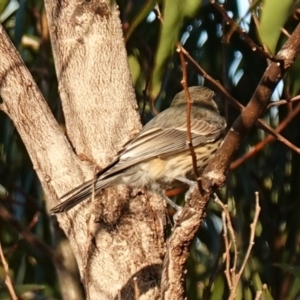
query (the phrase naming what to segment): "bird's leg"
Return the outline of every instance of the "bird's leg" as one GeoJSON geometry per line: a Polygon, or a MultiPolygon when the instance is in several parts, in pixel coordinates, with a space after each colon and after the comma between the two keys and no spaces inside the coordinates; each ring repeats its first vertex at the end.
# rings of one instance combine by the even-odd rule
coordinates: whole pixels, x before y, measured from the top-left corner
{"type": "Polygon", "coordinates": [[[176,204],[162,192],[160,193],[159,193],[162,198],[171,206],[177,211],[178,211],[182,210],[182,207],[176,204]]]}
{"type": "Polygon", "coordinates": [[[188,203],[188,201],[191,197],[191,194],[196,190],[194,189],[198,188],[198,184],[197,181],[193,181],[188,179],[187,178],[182,176],[178,176],[177,178],[176,176],[176,181],[177,180],[186,184],[189,185],[189,189],[185,194],[185,202],[188,203]]]}

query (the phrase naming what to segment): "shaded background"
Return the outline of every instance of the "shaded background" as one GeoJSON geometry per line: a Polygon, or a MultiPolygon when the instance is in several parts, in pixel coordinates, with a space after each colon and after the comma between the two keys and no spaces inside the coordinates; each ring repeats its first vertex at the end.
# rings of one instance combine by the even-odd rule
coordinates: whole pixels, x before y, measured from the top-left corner
{"type": "MultiPolygon", "coordinates": [[[[154,8],[157,2],[152,0],[120,0],[118,1],[131,72],[143,123],[147,122],[155,112],[167,108],[174,95],[182,89],[182,75],[179,55],[174,51],[179,40],[190,54],[209,75],[221,82],[230,93],[244,105],[249,101],[267,65],[267,59],[251,48],[248,43],[226,23],[218,10],[208,1],[184,0],[166,0],[159,3],[163,24],[158,17],[158,12],[154,8]]],[[[256,291],[264,289],[261,299],[297,299],[300,295],[300,262],[299,258],[300,224],[299,180],[300,156],[278,141],[266,144],[260,151],[229,171],[226,185],[218,193],[221,200],[227,203],[231,213],[241,263],[249,243],[250,224],[253,218],[255,201],[254,192],[258,190],[262,209],[256,229],[255,244],[243,275],[236,299],[254,299],[256,291]]],[[[53,263],[44,247],[52,245],[52,224],[47,212],[44,195],[25,148],[11,121],[4,113],[0,112],[0,235],[4,254],[8,262],[17,293],[26,293],[37,299],[60,299],[60,288],[53,263]],[[40,243],[32,243],[19,234],[24,228],[33,232],[40,243]]],[[[64,122],[53,61],[43,1],[10,1],[0,0],[0,19],[39,86],[53,113],[64,131],[64,122]]],[[[224,274],[223,256],[224,250],[222,231],[221,208],[211,200],[205,221],[202,225],[196,238],[187,265],[187,299],[227,299],[228,289],[224,274]]],[[[250,9],[248,0],[230,0],[223,3],[224,9],[245,31],[254,42],[261,46],[263,42],[272,53],[276,53],[299,22],[298,1],[276,0],[256,1],[250,9]]],[[[272,97],[272,101],[291,98],[299,94],[300,84],[299,68],[300,64],[299,58],[278,86],[272,97]]],[[[269,109],[263,117],[275,129],[290,113],[299,104],[295,102],[269,109]]],[[[236,157],[241,157],[266,138],[267,134],[259,128],[253,128],[244,141],[236,157]]],[[[294,144],[300,147],[299,132],[299,115],[285,126],[282,134],[294,144]]],[[[212,86],[188,63],[188,84],[212,86]]],[[[238,112],[224,100],[224,109],[229,125],[238,117],[238,112]]],[[[9,299],[5,284],[0,282],[0,299],[9,299]]],[[[4,269],[0,265],[0,276],[4,279],[4,269]]]]}

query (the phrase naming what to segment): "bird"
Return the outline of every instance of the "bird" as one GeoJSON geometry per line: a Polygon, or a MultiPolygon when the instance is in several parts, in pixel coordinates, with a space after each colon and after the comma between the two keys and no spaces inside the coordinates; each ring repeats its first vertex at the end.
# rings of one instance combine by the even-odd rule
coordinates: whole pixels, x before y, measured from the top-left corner
{"type": "MultiPolygon", "coordinates": [[[[97,192],[106,188],[122,184],[131,187],[145,188],[162,196],[166,201],[177,209],[177,205],[164,194],[164,186],[172,185],[175,181],[190,185],[196,180],[193,170],[192,158],[187,137],[187,116],[185,91],[184,90],[175,95],[170,107],[160,113],[147,123],[137,135],[125,145],[123,149],[113,161],[90,180],[70,191],[60,198],[61,202],[49,211],[53,214],[65,212],[72,208],[81,202],[91,197],[93,191],[97,192]]],[[[188,88],[192,104],[191,105],[190,121],[192,142],[196,156],[197,170],[200,175],[222,142],[226,127],[225,118],[220,114],[218,106],[214,100],[216,94],[211,90],[202,86],[193,86],[188,88]]]]}

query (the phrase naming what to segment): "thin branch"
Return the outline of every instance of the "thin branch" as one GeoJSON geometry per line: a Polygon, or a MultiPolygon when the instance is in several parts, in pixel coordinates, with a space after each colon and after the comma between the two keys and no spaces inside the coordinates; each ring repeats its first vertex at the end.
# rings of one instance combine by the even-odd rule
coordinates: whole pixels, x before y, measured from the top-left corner
{"type": "MultiPolygon", "coordinates": [[[[56,259],[52,249],[50,248],[45,244],[41,241],[33,234],[26,228],[23,227],[8,211],[1,203],[0,205],[0,218],[1,218],[10,224],[16,229],[19,234],[21,234],[24,239],[25,240],[31,244],[36,246],[38,248],[49,257],[54,260],[56,259]]],[[[59,261],[56,263],[60,263],[59,261]]]]}
{"type": "Polygon", "coordinates": [[[276,101],[269,104],[267,108],[276,107],[286,104],[298,101],[300,100],[300,95],[298,95],[288,100],[284,100],[286,99],[276,101]]]}
{"type": "MultiPolygon", "coordinates": [[[[226,221],[224,229],[224,231],[226,226],[226,231],[228,230],[230,234],[230,239],[233,245],[233,250],[234,254],[233,265],[230,271],[231,276],[231,285],[229,285],[230,290],[231,289],[233,284],[234,284],[234,276],[236,272],[237,263],[238,257],[238,251],[236,242],[236,238],[232,224],[229,211],[227,205],[223,204],[221,200],[215,195],[215,202],[222,208],[223,212],[225,215],[225,219],[226,221]]],[[[229,266],[230,264],[230,259],[229,261],[229,266]]],[[[227,265],[226,268],[227,270],[227,265]]]]}
{"type": "Polygon", "coordinates": [[[229,299],[235,299],[237,286],[238,286],[241,276],[244,271],[245,267],[250,255],[252,248],[254,244],[255,232],[258,220],[259,214],[261,209],[259,205],[259,196],[256,191],[255,196],[256,201],[255,210],[253,221],[250,225],[251,230],[250,233],[249,244],[241,267],[238,273],[237,272],[238,248],[237,250],[236,239],[235,234],[232,225],[230,215],[227,205],[223,204],[219,198],[215,194],[215,201],[222,209],[223,235],[224,237],[225,251],[224,255],[226,264],[225,269],[225,274],[228,285],[230,291],[230,295],[229,299]],[[234,247],[234,260],[232,268],[230,269],[230,246],[229,238],[227,232],[230,231],[230,240],[234,247]]]}
{"type": "MultiPolygon", "coordinates": [[[[251,4],[251,0],[248,1],[250,6],[249,10],[251,11],[251,15],[253,19],[256,29],[257,33],[259,33],[259,21],[257,16],[253,10],[253,9],[260,1],[261,0],[256,0],[256,2],[252,3],[251,4]]],[[[269,51],[266,45],[264,44],[262,44],[263,50],[267,53],[269,53],[269,51]]]]}
{"type": "Polygon", "coordinates": [[[232,287],[232,282],[230,274],[230,244],[227,232],[226,215],[225,211],[223,209],[222,214],[223,232],[224,243],[225,247],[225,251],[223,255],[223,259],[225,262],[225,272],[224,270],[225,275],[228,285],[229,289],[233,288],[232,287]]]}
{"type": "MultiPolygon", "coordinates": [[[[193,201],[192,205],[185,205],[178,219],[177,226],[175,227],[171,236],[167,243],[168,250],[164,262],[162,277],[162,295],[166,295],[170,289],[170,279],[177,281],[182,278],[184,271],[184,265],[189,253],[189,247],[204,217],[207,205],[215,188],[220,187],[225,181],[225,175],[230,163],[246,134],[255,124],[260,115],[264,112],[269,103],[269,99],[278,83],[281,80],[288,69],[294,62],[300,52],[300,23],[296,28],[291,36],[277,55],[283,63],[272,62],[265,71],[249,103],[243,110],[227,134],[222,144],[210,161],[202,174],[201,183],[205,191],[201,196],[197,188],[190,194],[193,201]]],[[[182,295],[183,287],[177,285],[176,288],[177,295],[182,295]]],[[[229,93],[220,85],[216,85],[218,90],[223,89],[227,95],[229,93]]]]}
{"type": "Polygon", "coordinates": [[[156,10],[158,20],[163,24],[164,20],[163,22],[163,18],[158,4],[156,4],[155,7],[155,12],[156,10]]]}
{"type": "Polygon", "coordinates": [[[231,242],[232,242],[234,248],[233,250],[234,254],[233,265],[231,269],[232,282],[234,282],[233,278],[233,274],[235,274],[237,266],[238,255],[238,251],[236,242],[236,238],[231,221],[230,215],[229,212],[227,205],[224,207],[226,208],[225,211],[227,222],[227,227],[230,233],[231,242]]]}
{"type": "Polygon", "coordinates": [[[262,295],[262,290],[260,290],[256,292],[256,295],[254,300],[260,300],[262,295]]]}
{"type": "Polygon", "coordinates": [[[138,280],[136,276],[133,278],[134,291],[135,299],[136,300],[140,299],[140,296],[141,292],[138,284],[138,280]]]}
{"type": "MultiPolygon", "coordinates": [[[[181,83],[185,92],[186,101],[187,103],[186,107],[187,117],[186,123],[187,127],[187,140],[189,147],[191,155],[192,161],[193,171],[196,179],[198,179],[199,178],[197,166],[197,160],[192,141],[191,126],[191,106],[193,102],[191,100],[188,88],[188,80],[186,62],[185,60],[183,51],[185,51],[182,45],[178,42],[177,45],[177,51],[179,54],[180,59],[182,68],[182,73],[183,77],[181,83]]],[[[163,18],[160,9],[158,5],[156,5],[155,8],[159,21],[163,24],[163,18]]],[[[201,184],[199,180],[197,180],[198,184],[199,191],[201,192],[202,190],[201,184]]]]}
{"type": "MultiPolygon", "coordinates": [[[[175,295],[179,298],[185,292],[182,284],[183,280],[178,280],[178,278],[183,278],[184,273],[183,273],[181,261],[187,259],[189,252],[188,248],[183,251],[178,251],[185,243],[190,244],[194,237],[192,234],[190,237],[184,233],[186,231],[191,232],[187,223],[185,226],[182,226],[183,232],[177,236],[174,235],[175,239],[171,236],[167,243],[167,249],[164,261],[161,283],[161,292],[162,298],[169,298],[175,295]],[[171,278],[177,278],[174,280],[171,278]]],[[[191,107],[192,101],[189,94],[187,82],[188,80],[187,76],[186,63],[183,52],[184,49],[178,41],[177,46],[181,62],[183,77],[181,83],[184,89],[187,105],[186,104],[187,118],[186,122],[187,126],[187,139],[192,159],[193,171],[197,179],[199,178],[197,168],[196,156],[192,142],[191,125],[191,107]]],[[[200,222],[201,217],[200,212],[203,209],[195,207],[198,211],[185,207],[180,213],[180,220],[187,219],[193,223],[200,222]]],[[[163,19],[158,4],[155,7],[159,21],[163,24],[163,19]]],[[[198,192],[202,191],[201,183],[198,179],[198,192]]],[[[176,228],[180,227],[178,222],[176,228]]]]}
{"type": "Polygon", "coordinates": [[[287,37],[289,38],[291,36],[288,31],[284,28],[281,28],[281,32],[287,37]]]}
{"type": "MultiPolygon", "coordinates": [[[[252,157],[261,151],[267,144],[276,140],[276,138],[272,135],[268,135],[264,140],[260,142],[256,145],[249,151],[241,157],[237,159],[230,164],[230,169],[234,169],[240,166],[241,165],[250,158],[252,157]]],[[[280,124],[275,130],[275,131],[279,133],[280,132],[285,128],[300,111],[300,104],[298,104],[288,115],[280,124]]]]}
{"type": "MultiPolygon", "coordinates": [[[[191,126],[191,106],[193,102],[192,101],[190,97],[190,96],[187,83],[188,80],[187,75],[186,62],[184,58],[184,55],[182,51],[182,46],[179,42],[177,45],[177,50],[179,53],[180,58],[182,67],[182,71],[183,77],[181,83],[184,89],[187,104],[186,106],[187,118],[186,122],[187,128],[187,140],[189,147],[192,159],[193,171],[196,178],[199,178],[197,167],[197,160],[192,141],[191,126]]],[[[198,181],[198,188],[201,193],[202,189],[199,179],[198,181]]]]}
{"type": "MultiPolygon", "coordinates": [[[[217,90],[227,99],[228,99],[231,105],[241,111],[245,108],[245,107],[238,102],[235,98],[231,96],[225,88],[217,81],[207,73],[204,70],[189,54],[183,47],[182,50],[185,55],[188,59],[204,78],[210,82],[214,87],[217,90]]],[[[300,149],[294,145],[285,138],[278,133],[272,128],[262,119],[255,120],[260,126],[262,129],[276,137],[278,140],[297,153],[300,154],[300,149]]]]}
{"type": "Polygon", "coordinates": [[[240,280],[242,274],[245,268],[247,262],[250,256],[251,251],[254,244],[255,234],[256,228],[258,221],[259,216],[261,209],[260,205],[259,204],[259,193],[255,191],[255,204],[256,202],[255,208],[255,212],[254,216],[253,221],[250,225],[250,235],[248,248],[246,253],[241,267],[238,274],[236,276],[235,274],[234,282],[230,295],[229,299],[231,300],[235,299],[237,287],[240,280]]]}
{"type": "Polygon", "coordinates": [[[282,60],[281,59],[267,52],[262,48],[256,44],[238,24],[231,18],[229,16],[224,8],[214,0],[210,0],[211,4],[218,10],[226,21],[231,27],[235,31],[242,37],[252,50],[252,51],[256,51],[262,55],[262,56],[271,60],[274,61],[280,62],[282,60]]]}
{"type": "Polygon", "coordinates": [[[33,217],[29,224],[28,223],[28,228],[29,230],[33,228],[35,226],[39,219],[40,212],[36,212],[33,217]]]}
{"type": "MultiPolygon", "coordinates": [[[[186,64],[183,53],[183,47],[178,41],[177,46],[177,51],[179,54],[180,59],[182,68],[182,72],[183,76],[181,83],[185,92],[185,94],[187,105],[186,104],[187,119],[186,123],[187,127],[187,140],[189,147],[192,159],[193,171],[195,175],[196,178],[199,178],[197,167],[197,163],[196,156],[193,145],[192,141],[191,126],[191,109],[192,101],[189,93],[188,86],[187,81],[188,83],[186,64]]],[[[161,23],[163,24],[163,18],[158,5],[155,6],[155,11],[157,12],[157,16],[161,23]]],[[[202,190],[201,185],[199,179],[198,182],[198,186],[200,192],[202,190]]]]}
{"type": "Polygon", "coordinates": [[[12,299],[13,300],[18,300],[18,298],[14,290],[13,286],[9,273],[9,267],[7,262],[6,261],[4,256],[2,246],[0,241],[0,255],[1,261],[3,265],[5,272],[5,283],[8,289],[10,295],[12,299]]]}

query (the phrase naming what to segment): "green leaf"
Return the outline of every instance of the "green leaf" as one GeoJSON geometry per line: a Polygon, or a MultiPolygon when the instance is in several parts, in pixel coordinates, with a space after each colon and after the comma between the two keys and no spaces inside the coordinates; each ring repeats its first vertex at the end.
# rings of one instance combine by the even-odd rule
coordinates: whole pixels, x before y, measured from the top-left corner
{"type": "Polygon", "coordinates": [[[192,17],[197,11],[201,4],[201,1],[188,0],[184,1],[180,0],[165,0],[164,3],[163,16],[163,20],[162,29],[159,42],[154,64],[154,69],[151,78],[151,88],[150,95],[152,99],[156,98],[160,91],[161,87],[162,79],[165,72],[168,61],[170,57],[174,52],[176,45],[179,40],[179,32],[181,28],[183,21],[185,17],[192,17]]]}
{"type": "Polygon", "coordinates": [[[128,55],[128,61],[131,73],[133,83],[134,87],[140,75],[141,69],[141,68],[140,64],[138,60],[134,55],[130,55],[129,57],[128,55]]]}
{"type": "Polygon", "coordinates": [[[131,23],[129,28],[125,35],[125,41],[128,41],[131,35],[137,27],[147,16],[153,9],[156,4],[161,1],[152,0],[148,0],[144,5],[140,11],[136,15],[136,16],[131,23]]]}
{"type": "Polygon", "coordinates": [[[273,53],[275,53],[276,47],[279,37],[281,33],[281,29],[284,25],[288,18],[291,12],[291,8],[294,1],[292,0],[265,0],[263,3],[262,11],[260,20],[259,33],[263,44],[267,46],[269,50],[273,53]]]}
{"type": "MultiPolygon", "coordinates": [[[[24,284],[22,285],[16,285],[13,287],[15,292],[17,295],[21,295],[24,300],[28,299],[32,299],[33,295],[32,293],[35,292],[41,291],[45,289],[45,287],[44,285],[32,284],[24,284]]],[[[3,300],[10,300],[11,298],[9,293],[7,289],[5,288],[1,289],[0,290],[0,299],[3,300]]]]}
{"type": "Polygon", "coordinates": [[[5,0],[0,0],[0,21],[1,23],[6,21],[19,7],[19,4],[17,0],[11,0],[13,1],[5,0]]]}

